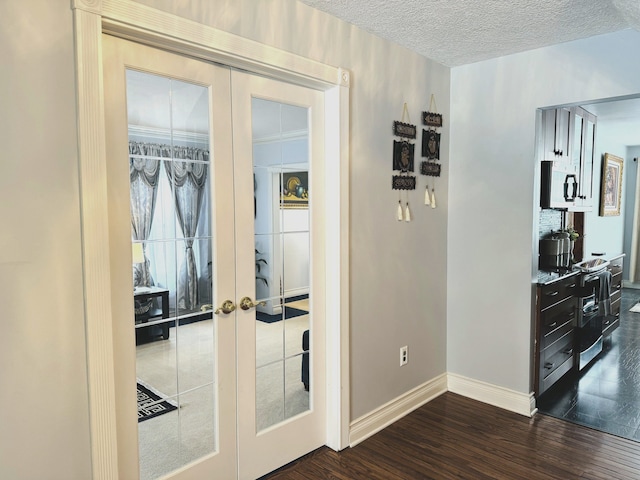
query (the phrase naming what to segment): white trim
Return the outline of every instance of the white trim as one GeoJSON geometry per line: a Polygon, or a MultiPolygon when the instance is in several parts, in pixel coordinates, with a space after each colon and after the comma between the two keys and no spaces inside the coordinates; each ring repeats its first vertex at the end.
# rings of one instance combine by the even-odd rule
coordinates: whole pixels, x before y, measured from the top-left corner
{"type": "Polygon", "coordinates": [[[533,393],[525,394],[501,387],[455,374],[447,373],[447,380],[448,390],[454,393],[473,399],[510,411],[529,417],[533,416],[537,410],[535,407],[535,398],[533,393]]]}
{"type": "Polygon", "coordinates": [[[181,54],[210,61],[214,60],[227,66],[265,75],[310,87],[322,88],[327,85],[343,85],[349,82],[349,71],[327,65],[319,62],[223,31],[134,2],[125,0],[102,0],[103,31],[119,37],[162,48],[181,54]]]}
{"type": "Polygon", "coordinates": [[[73,14],[76,40],[75,47],[78,155],[79,159],[84,293],[85,318],[91,447],[93,480],[118,478],[118,462],[115,399],[115,378],[113,365],[112,320],[111,305],[109,229],[107,203],[105,136],[102,65],[101,60],[101,31],[100,18],[89,10],[74,9],[73,14]]]}
{"type": "Polygon", "coordinates": [[[415,388],[356,420],[351,424],[350,437],[350,446],[352,447],[363,441],[423,405],[447,391],[447,374],[442,374],[437,377],[415,388]]]}
{"type": "Polygon", "coordinates": [[[85,289],[85,319],[87,335],[87,354],[93,471],[93,479],[118,478],[118,450],[115,405],[114,357],[112,344],[110,276],[106,179],[106,171],[101,34],[106,33],[193,57],[216,62],[297,84],[325,91],[325,109],[327,117],[337,115],[340,120],[327,127],[325,157],[339,160],[328,167],[327,177],[340,184],[340,194],[327,204],[327,243],[337,254],[327,256],[327,271],[339,281],[327,285],[327,318],[334,320],[328,324],[327,343],[327,445],[337,450],[347,447],[349,433],[349,215],[349,71],[324,64],[142,5],[130,0],[71,0],[75,27],[78,134],[85,289]],[[330,141],[331,134],[339,134],[339,139],[330,141]]]}

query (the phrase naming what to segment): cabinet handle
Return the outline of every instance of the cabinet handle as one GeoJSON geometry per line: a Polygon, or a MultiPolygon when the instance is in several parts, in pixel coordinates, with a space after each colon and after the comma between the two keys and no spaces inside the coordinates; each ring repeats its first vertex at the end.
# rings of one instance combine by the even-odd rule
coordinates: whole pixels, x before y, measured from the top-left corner
{"type": "Polygon", "coordinates": [[[568,288],[572,288],[576,287],[576,283],[574,283],[570,285],[569,284],[568,288]]]}
{"type": "Polygon", "coordinates": [[[559,294],[559,291],[555,291],[553,292],[549,292],[545,295],[550,296],[555,296],[559,294]]]}
{"type": "Polygon", "coordinates": [[[605,326],[610,324],[610,320],[606,320],[604,323],[605,326]]]}
{"type": "Polygon", "coordinates": [[[620,317],[620,313],[619,312],[615,314],[615,317],[618,318],[620,317]]]}
{"type": "Polygon", "coordinates": [[[573,355],[573,348],[570,348],[565,350],[564,349],[563,353],[569,356],[573,355]]]}
{"type": "Polygon", "coordinates": [[[557,325],[557,321],[549,325],[549,328],[555,328],[557,325]]]}
{"type": "Polygon", "coordinates": [[[547,369],[552,369],[555,365],[555,363],[547,362],[546,362],[544,366],[546,370],[547,369]]]}

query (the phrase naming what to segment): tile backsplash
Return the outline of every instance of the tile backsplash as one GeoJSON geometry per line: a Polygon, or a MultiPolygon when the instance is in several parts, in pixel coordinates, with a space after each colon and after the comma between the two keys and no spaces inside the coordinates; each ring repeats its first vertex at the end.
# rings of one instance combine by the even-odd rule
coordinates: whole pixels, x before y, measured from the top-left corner
{"type": "Polygon", "coordinates": [[[541,209],[539,217],[539,238],[541,239],[545,237],[549,234],[555,231],[558,231],[562,229],[563,218],[564,212],[558,210],[550,209],[541,209]]]}

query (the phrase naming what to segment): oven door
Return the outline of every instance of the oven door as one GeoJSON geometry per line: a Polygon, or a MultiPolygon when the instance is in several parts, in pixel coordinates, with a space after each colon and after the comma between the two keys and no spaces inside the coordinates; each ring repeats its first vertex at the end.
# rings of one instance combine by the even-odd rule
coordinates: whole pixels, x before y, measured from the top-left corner
{"type": "Polygon", "coordinates": [[[587,314],[583,312],[579,319],[577,333],[577,349],[576,366],[580,371],[589,364],[602,350],[603,337],[602,334],[602,316],[598,315],[597,306],[595,311],[587,314]]]}

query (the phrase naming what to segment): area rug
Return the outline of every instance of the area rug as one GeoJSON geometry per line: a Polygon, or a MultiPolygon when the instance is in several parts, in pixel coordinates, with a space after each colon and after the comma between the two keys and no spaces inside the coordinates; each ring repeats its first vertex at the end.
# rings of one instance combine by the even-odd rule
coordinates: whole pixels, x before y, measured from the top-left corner
{"type": "MultiPolygon", "coordinates": [[[[256,319],[262,322],[267,323],[271,323],[279,321],[283,319],[282,314],[271,315],[261,312],[256,312],[256,319]]],[[[285,306],[285,314],[284,319],[286,319],[308,314],[310,312],[303,310],[299,309],[285,306]]]]}
{"type": "Polygon", "coordinates": [[[634,305],[633,306],[629,311],[632,312],[636,313],[640,313],[640,302],[639,302],[634,305]]]}
{"type": "Polygon", "coordinates": [[[138,422],[141,422],[150,419],[177,409],[176,405],[172,402],[168,400],[163,400],[163,397],[157,392],[138,382],[137,385],[138,422]]]}

